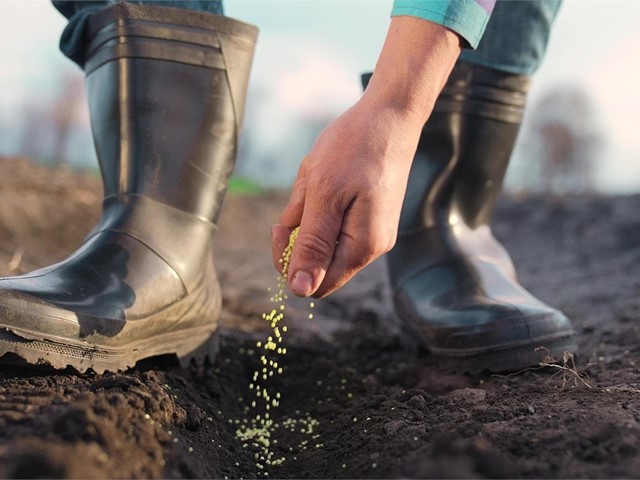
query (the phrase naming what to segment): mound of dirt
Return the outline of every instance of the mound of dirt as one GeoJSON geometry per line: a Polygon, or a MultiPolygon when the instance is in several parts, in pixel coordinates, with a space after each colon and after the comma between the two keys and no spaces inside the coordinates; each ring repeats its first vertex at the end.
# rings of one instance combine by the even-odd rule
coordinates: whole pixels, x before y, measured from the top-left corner
{"type": "MultiPolygon", "coordinates": [[[[269,478],[495,478],[640,477],[640,279],[636,271],[640,260],[640,197],[634,197],[504,200],[499,207],[494,228],[513,256],[525,287],[571,316],[579,333],[578,370],[589,376],[583,380],[558,366],[509,376],[468,376],[445,373],[429,355],[415,348],[391,310],[383,262],[374,263],[338,294],[317,304],[314,319],[309,321],[305,301],[290,306],[291,334],[282,377],[272,380],[283,399],[271,418],[282,424],[295,415],[319,421],[314,441],[300,446],[300,432],[282,431],[272,449],[287,458],[282,465],[267,468],[269,478]]],[[[228,196],[215,248],[225,296],[224,333],[220,356],[212,366],[183,370],[168,358],[151,359],[129,372],[100,375],[45,371],[5,366],[0,372],[0,475],[4,477],[139,478],[164,477],[267,478],[256,465],[256,449],[236,439],[235,433],[251,395],[249,383],[259,359],[250,353],[265,330],[258,315],[270,305],[266,289],[276,277],[270,260],[269,229],[287,199],[283,193],[260,197],[228,196]]],[[[99,217],[101,187],[97,179],[62,170],[52,170],[21,160],[0,159],[0,274],[28,271],[65,257],[80,241],[99,217]]]]}

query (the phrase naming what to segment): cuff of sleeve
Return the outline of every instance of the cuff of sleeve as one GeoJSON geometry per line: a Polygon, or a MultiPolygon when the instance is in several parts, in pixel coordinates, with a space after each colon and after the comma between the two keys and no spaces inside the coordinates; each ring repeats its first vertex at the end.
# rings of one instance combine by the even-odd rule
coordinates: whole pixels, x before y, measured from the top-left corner
{"type": "Polygon", "coordinates": [[[412,16],[437,23],[452,30],[465,39],[471,48],[476,49],[490,17],[491,9],[482,6],[493,2],[473,0],[458,0],[454,1],[448,0],[394,0],[391,16],[412,16]]]}

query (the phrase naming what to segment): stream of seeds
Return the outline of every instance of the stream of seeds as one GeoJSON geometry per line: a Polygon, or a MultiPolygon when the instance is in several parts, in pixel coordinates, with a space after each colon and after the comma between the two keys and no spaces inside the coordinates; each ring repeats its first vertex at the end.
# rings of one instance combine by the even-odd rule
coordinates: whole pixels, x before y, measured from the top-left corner
{"type": "MultiPolygon", "coordinates": [[[[287,354],[284,339],[289,327],[284,325],[288,268],[295,242],[299,232],[299,227],[291,232],[288,244],[284,251],[280,260],[283,266],[282,275],[278,277],[275,290],[269,289],[272,294],[270,300],[274,307],[270,312],[262,314],[262,319],[270,324],[270,335],[264,340],[256,343],[260,364],[253,374],[249,386],[252,396],[249,407],[245,407],[245,413],[255,412],[255,417],[242,419],[236,432],[236,438],[241,441],[244,449],[253,451],[258,475],[262,477],[269,477],[269,467],[275,467],[283,464],[287,459],[283,451],[291,452],[293,460],[297,460],[296,453],[309,448],[321,448],[322,444],[318,443],[319,435],[315,433],[319,422],[308,414],[302,415],[301,411],[295,411],[295,417],[286,416],[276,423],[272,416],[273,410],[280,406],[281,394],[273,390],[268,381],[275,375],[282,375],[281,357],[287,354]],[[288,431],[303,436],[297,447],[278,445],[278,435],[279,431],[288,431]]],[[[314,308],[314,303],[310,302],[310,307],[314,308]]],[[[314,316],[309,314],[310,320],[314,316]]]]}

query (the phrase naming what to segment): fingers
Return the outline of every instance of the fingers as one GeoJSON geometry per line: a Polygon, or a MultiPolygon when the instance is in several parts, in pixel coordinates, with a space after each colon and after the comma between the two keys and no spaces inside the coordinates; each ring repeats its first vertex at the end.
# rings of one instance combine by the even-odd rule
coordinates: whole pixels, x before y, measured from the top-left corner
{"type": "Polygon", "coordinates": [[[332,261],[321,284],[312,296],[318,298],[326,297],[343,286],[362,269],[390,250],[395,242],[396,235],[394,231],[390,231],[385,223],[370,224],[370,216],[358,205],[349,210],[345,215],[341,232],[334,253],[332,261]]]}
{"type": "Polygon", "coordinates": [[[402,195],[395,195],[397,189],[386,188],[377,181],[368,181],[361,171],[342,167],[341,161],[323,158],[323,162],[312,163],[314,158],[307,156],[302,164],[287,206],[282,212],[279,224],[272,226],[272,254],[275,268],[282,273],[283,265],[280,260],[288,244],[291,231],[299,225],[300,229],[290,260],[287,280],[292,294],[304,297],[312,296],[318,298],[326,296],[341,287],[359,271],[391,248],[395,239],[397,223],[402,195]]]}
{"type": "MultiPolygon", "coordinates": [[[[289,267],[289,285],[292,292],[296,295],[305,297],[313,295],[324,280],[327,270],[333,259],[337,240],[341,229],[343,216],[349,202],[333,188],[324,189],[321,184],[308,189],[304,205],[304,209],[300,225],[300,229],[292,255],[289,267]]],[[[325,184],[335,186],[336,182],[330,181],[325,184]]]]}
{"type": "Polygon", "coordinates": [[[353,239],[343,234],[341,234],[336,245],[333,258],[326,273],[323,281],[313,294],[313,298],[323,298],[342,287],[362,268],[367,264],[363,263],[361,266],[353,263],[350,258],[351,252],[358,245],[353,239]]]}
{"type": "Polygon", "coordinates": [[[306,191],[306,156],[299,169],[298,175],[291,192],[288,203],[280,217],[280,223],[272,226],[272,255],[275,268],[282,274],[283,265],[281,262],[282,255],[284,250],[288,244],[290,234],[293,229],[300,225],[303,213],[306,191]]]}
{"type": "MultiPolygon", "coordinates": [[[[319,298],[325,297],[342,287],[362,269],[391,249],[395,240],[395,234],[386,231],[382,228],[365,224],[362,217],[355,211],[350,209],[346,213],[342,222],[342,227],[338,232],[333,253],[328,262],[319,260],[317,264],[325,270],[324,276],[310,279],[311,287],[304,283],[308,280],[299,276],[292,283],[292,291],[297,295],[319,298]],[[313,289],[321,277],[322,279],[318,287],[313,289]],[[354,236],[348,232],[356,232],[354,236]]],[[[299,235],[293,254],[304,256],[305,260],[298,260],[297,266],[290,266],[290,273],[294,269],[305,271],[314,271],[315,267],[304,268],[310,264],[308,254],[300,253],[300,249],[307,252],[313,250],[316,256],[327,258],[328,253],[321,251],[323,245],[328,245],[330,240],[318,240],[327,236],[323,233],[306,232],[313,236],[307,242],[312,242],[313,246],[309,247],[302,243],[299,235]]],[[[278,224],[272,227],[273,262],[277,270],[282,273],[281,255],[288,244],[292,229],[278,224]]]]}
{"type": "Polygon", "coordinates": [[[307,154],[304,158],[301,164],[295,181],[292,187],[292,191],[289,200],[288,204],[283,211],[280,217],[280,224],[288,227],[292,229],[300,225],[304,208],[304,204],[306,195],[307,171],[307,165],[309,156],[307,154]]]}
{"type": "Polygon", "coordinates": [[[282,255],[285,248],[287,247],[292,229],[291,229],[280,224],[272,225],[271,233],[272,245],[272,255],[275,268],[282,274],[283,265],[282,260],[282,255]]]}
{"type": "Polygon", "coordinates": [[[288,204],[283,211],[280,217],[280,224],[291,228],[292,229],[299,225],[301,221],[304,209],[306,190],[306,177],[296,179],[292,189],[288,204]]]}
{"type": "Polygon", "coordinates": [[[303,222],[293,252],[289,269],[289,283],[291,291],[296,295],[304,297],[313,295],[323,281],[334,254],[335,244],[339,234],[341,221],[340,217],[333,217],[330,222],[326,218],[322,225],[315,224],[311,221],[303,222]]]}

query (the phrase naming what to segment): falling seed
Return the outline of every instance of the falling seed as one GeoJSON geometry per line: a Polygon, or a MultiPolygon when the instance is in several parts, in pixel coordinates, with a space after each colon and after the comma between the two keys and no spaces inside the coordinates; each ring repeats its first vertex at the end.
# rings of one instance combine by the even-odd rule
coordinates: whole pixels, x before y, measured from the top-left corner
{"type": "MultiPolygon", "coordinates": [[[[283,325],[285,306],[284,302],[288,297],[285,292],[287,285],[286,279],[293,248],[299,229],[294,229],[289,238],[289,243],[285,249],[280,260],[282,267],[282,276],[277,278],[276,290],[268,289],[271,293],[270,300],[276,305],[269,312],[265,312],[261,316],[270,326],[272,333],[265,341],[260,341],[256,343],[257,348],[262,348],[264,353],[260,358],[261,369],[255,371],[248,389],[255,391],[256,399],[251,402],[252,408],[262,409],[267,412],[262,416],[256,412],[255,418],[250,419],[236,420],[236,437],[242,442],[243,448],[250,444],[259,450],[255,455],[256,467],[260,470],[257,476],[268,477],[268,473],[265,469],[264,465],[273,466],[282,465],[287,458],[277,455],[272,449],[272,445],[276,445],[278,440],[274,437],[280,429],[293,432],[299,430],[303,434],[315,439],[320,437],[313,434],[318,422],[306,413],[306,418],[287,418],[280,424],[276,423],[270,418],[269,411],[280,406],[281,393],[275,393],[274,398],[268,393],[267,384],[259,382],[260,377],[265,382],[276,373],[283,374],[283,368],[274,356],[279,355],[286,355],[287,350],[283,345],[283,333],[288,332],[288,327],[283,325]]],[[[307,450],[307,445],[305,440],[298,446],[298,450],[307,450]]],[[[324,444],[317,442],[315,448],[321,448],[324,444]]],[[[244,407],[244,412],[248,413],[248,407],[244,407]]],[[[289,447],[290,452],[294,451],[293,447],[289,447]]],[[[242,402],[242,397],[238,397],[238,401],[242,402]]],[[[309,314],[309,318],[313,318],[313,314],[309,314]]],[[[300,415],[300,411],[296,411],[296,415],[300,415]]],[[[310,307],[314,306],[312,301],[310,307]]]]}

